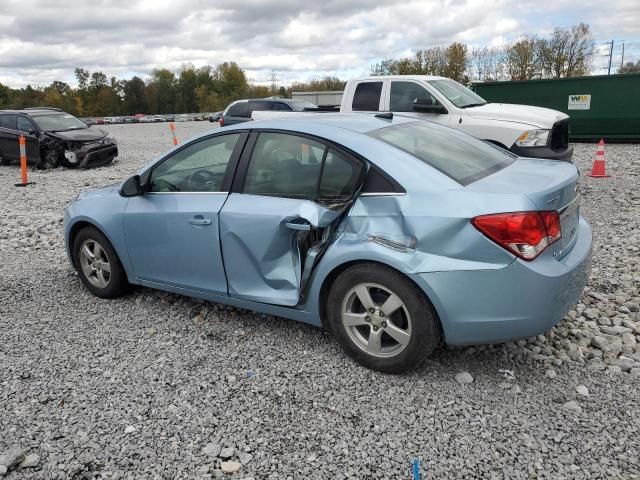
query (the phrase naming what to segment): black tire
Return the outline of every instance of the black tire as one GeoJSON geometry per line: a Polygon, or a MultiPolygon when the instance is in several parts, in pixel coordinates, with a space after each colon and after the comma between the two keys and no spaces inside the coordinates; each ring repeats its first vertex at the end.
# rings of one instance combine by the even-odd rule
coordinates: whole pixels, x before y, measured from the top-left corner
{"type": "Polygon", "coordinates": [[[0,150],[0,165],[6,166],[11,164],[11,161],[6,158],[0,150]]]}
{"type": "MultiPolygon", "coordinates": [[[[400,273],[383,265],[371,263],[362,263],[349,268],[338,276],[331,287],[328,297],[327,311],[329,328],[346,352],[356,361],[367,368],[388,373],[402,373],[418,367],[439,346],[441,335],[439,320],[431,304],[423,292],[414,284],[400,273]],[[398,343],[397,348],[404,348],[397,353],[388,352],[386,357],[375,356],[367,352],[358,343],[358,334],[348,333],[356,331],[373,333],[374,328],[382,333],[381,342],[391,343],[391,349],[395,340],[386,333],[388,326],[379,310],[366,317],[368,324],[350,328],[345,326],[342,319],[343,308],[356,294],[357,300],[353,300],[354,304],[359,301],[359,295],[353,292],[355,287],[369,284],[370,297],[376,304],[375,295],[384,300],[386,293],[395,294],[401,301],[403,305],[391,315],[395,326],[401,326],[396,322],[404,322],[405,327],[409,325],[410,333],[408,342],[403,347],[398,343]],[[382,321],[379,327],[372,324],[382,321]],[[384,287],[378,289],[370,284],[384,287]]],[[[357,315],[366,315],[366,308],[364,312],[357,315]]],[[[359,308],[364,308],[362,303],[359,308]]]]}
{"type": "Polygon", "coordinates": [[[54,149],[49,149],[44,153],[44,157],[40,163],[39,161],[38,168],[44,170],[57,168],[60,164],[60,152],[54,149]]]}
{"type": "Polygon", "coordinates": [[[99,231],[93,227],[86,227],[79,231],[74,240],[72,253],[76,269],[81,280],[89,291],[95,295],[102,298],[115,298],[123,295],[130,291],[131,286],[128,282],[126,273],[117,255],[108,239],[99,231]],[[102,287],[95,284],[97,278],[89,279],[82,265],[83,265],[80,251],[86,241],[88,245],[93,242],[98,244],[106,257],[110,267],[110,272],[107,284],[102,287]]]}

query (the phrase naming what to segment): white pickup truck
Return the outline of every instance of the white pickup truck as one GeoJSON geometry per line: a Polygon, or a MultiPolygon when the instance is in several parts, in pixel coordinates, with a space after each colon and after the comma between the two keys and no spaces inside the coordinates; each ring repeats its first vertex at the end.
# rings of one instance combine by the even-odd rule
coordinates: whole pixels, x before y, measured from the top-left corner
{"type": "MultiPolygon", "coordinates": [[[[340,113],[363,112],[391,112],[395,114],[433,121],[465,132],[503,147],[520,156],[572,161],[573,147],[569,145],[569,117],[561,112],[545,108],[524,105],[489,103],[472,91],[455,81],[444,77],[415,75],[397,75],[393,76],[377,76],[347,81],[340,108],[340,113]]],[[[252,116],[254,120],[284,116],[306,114],[297,112],[255,111],[252,116]]]]}

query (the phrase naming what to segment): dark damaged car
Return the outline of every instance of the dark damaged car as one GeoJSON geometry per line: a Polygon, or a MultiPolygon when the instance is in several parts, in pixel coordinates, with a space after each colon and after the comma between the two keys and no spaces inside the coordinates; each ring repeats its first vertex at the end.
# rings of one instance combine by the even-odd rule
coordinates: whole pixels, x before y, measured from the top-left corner
{"type": "Polygon", "coordinates": [[[7,164],[19,160],[19,136],[25,135],[27,162],[37,168],[47,169],[62,166],[73,168],[89,168],[109,164],[118,154],[117,141],[112,135],[105,131],[95,127],[90,128],[87,124],[67,113],[58,109],[41,107],[18,110],[0,110],[0,163],[7,164]]]}

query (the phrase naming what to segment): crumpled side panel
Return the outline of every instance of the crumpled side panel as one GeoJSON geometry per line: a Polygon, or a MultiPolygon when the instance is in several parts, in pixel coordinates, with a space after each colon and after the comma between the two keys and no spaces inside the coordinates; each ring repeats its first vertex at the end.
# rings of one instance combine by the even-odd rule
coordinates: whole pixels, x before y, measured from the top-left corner
{"type": "Polygon", "coordinates": [[[437,201],[426,196],[417,197],[401,196],[383,196],[379,197],[362,197],[358,199],[342,227],[343,233],[338,243],[342,245],[355,243],[374,244],[371,248],[402,263],[404,272],[424,272],[472,269],[485,269],[502,268],[512,262],[513,258],[507,253],[500,250],[475,230],[462,208],[450,206],[440,197],[437,201]]]}

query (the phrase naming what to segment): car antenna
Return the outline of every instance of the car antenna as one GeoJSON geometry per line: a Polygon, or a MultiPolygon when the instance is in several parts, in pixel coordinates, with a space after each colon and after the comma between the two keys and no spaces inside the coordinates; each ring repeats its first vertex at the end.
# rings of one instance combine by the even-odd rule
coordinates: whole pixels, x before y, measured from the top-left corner
{"type": "Polygon", "coordinates": [[[383,112],[385,113],[380,113],[375,115],[376,118],[379,118],[387,120],[393,120],[393,112],[383,112]]]}

